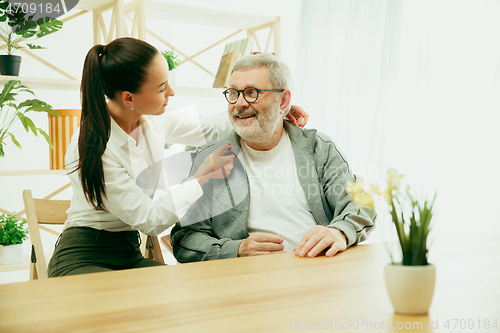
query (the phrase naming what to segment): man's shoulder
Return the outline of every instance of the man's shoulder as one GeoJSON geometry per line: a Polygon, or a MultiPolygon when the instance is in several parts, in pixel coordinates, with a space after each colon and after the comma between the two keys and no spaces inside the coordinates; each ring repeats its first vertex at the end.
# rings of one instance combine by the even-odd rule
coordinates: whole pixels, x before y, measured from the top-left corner
{"type": "Polygon", "coordinates": [[[320,146],[327,145],[336,145],[334,141],[326,134],[315,129],[302,129],[297,126],[290,123],[286,123],[285,127],[288,132],[291,139],[295,143],[305,147],[318,147],[318,143],[320,146]]]}
{"type": "Polygon", "coordinates": [[[331,137],[330,137],[326,134],[322,132],[317,131],[316,134],[315,140],[321,142],[325,144],[331,144],[336,145],[336,144],[331,137]]]}
{"type": "MultiPolygon", "coordinates": [[[[288,130],[291,138],[294,142],[296,146],[301,148],[300,150],[310,151],[313,157],[320,165],[331,159],[339,158],[339,160],[347,163],[345,157],[334,140],[326,134],[315,129],[308,129],[294,128],[288,125],[288,130]]],[[[300,154],[303,158],[303,154],[300,154]]]]}

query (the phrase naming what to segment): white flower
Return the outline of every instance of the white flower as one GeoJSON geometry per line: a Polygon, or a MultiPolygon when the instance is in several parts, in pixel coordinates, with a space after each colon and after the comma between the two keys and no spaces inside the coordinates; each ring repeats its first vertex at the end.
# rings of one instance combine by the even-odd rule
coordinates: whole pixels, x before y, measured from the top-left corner
{"type": "Polygon", "coordinates": [[[389,189],[394,189],[398,190],[400,186],[401,182],[401,179],[405,176],[400,174],[399,174],[397,170],[393,169],[389,169],[387,173],[388,175],[388,179],[387,181],[389,189]]]}
{"type": "Polygon", "coordinates": [[[349,181],[346,187],[346,193],[354,195],[363,193],[364,187],[364,185],[363,180],[358,180],[354,182],[349,181]]]}

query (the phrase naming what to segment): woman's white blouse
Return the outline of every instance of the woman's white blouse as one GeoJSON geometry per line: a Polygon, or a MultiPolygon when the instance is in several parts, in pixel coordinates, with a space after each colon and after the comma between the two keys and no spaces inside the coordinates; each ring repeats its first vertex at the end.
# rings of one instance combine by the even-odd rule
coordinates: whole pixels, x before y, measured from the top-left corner
{"type": "MultiPolygon", "coordinates": [[[[127,231],[138,230],[147,235],[156,236],[178,221],[188,209],[203,193],[201,187],[196,179],[190,177],[164,196],[156,200],[153,199],[161,172],[165,143],[177,143],[196,146],[202,146],[224,136],[232,130],[226,112],[211,119],[203,119],[180,110],[176,110],[147,118],[141,117],[141,125],[136,130],[136,135],[128,136],[112,118],[110,136],[105,152],[102,157],[104,173],[106,197],[104,201],[105,211],[95,210],[87,201],[84,195],[78,171],[69,174],[73,191],[73,195],[64,228],[83,226],[110,231],[127,231]],[[137,136],[137,141],[132,138],[137,136]]],[[[78,130],[73,136],[65,157],[66,169],[71,173],[78,160],[78,130]]]]}

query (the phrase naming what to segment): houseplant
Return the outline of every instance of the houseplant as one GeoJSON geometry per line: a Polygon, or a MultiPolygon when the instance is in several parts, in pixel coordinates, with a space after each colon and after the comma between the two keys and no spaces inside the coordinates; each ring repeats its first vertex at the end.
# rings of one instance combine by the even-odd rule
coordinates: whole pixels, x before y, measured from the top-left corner
{"type": "Polygon", "coordinates": [[[50,139],[46,132],[36,126],[33,122],[26,114],[30,112],[44,112],[58,115],[49,104],[37,99],[28,99],[21,102],[16,102],[16,96],[21,92],[26,92],[35,95],[29,88],[21,84],[21,82],[17,80],[10,80],[5,85],[0,95],[0,157],[4,157],[4,146],[6,143],[7,138],[10,138],[15,145],[21,149],[21,146],[14,135],[11,131],[12,126],[18,121],[20,121],[27,132],[32,131],[36,137],[39,133],[43,136],[52,149],[52,144],[50,139]]]}
{"type": "Polygon", "coordinates": [[[165,58],[167,62],[169,67],[169,71],[171,71],[178,67],[179,66],[181,61],[172,49],[166,51],[162,51],[162,54],[165,58]]]}
{"type": "Polygon", "coordinates": [[[5,43],[6,55],[0,55],[0,74],[7,75],[18,76],[21,61],[21,57],[12,53],[18,49],[27,47],[31,49],[43,49],[44,47],[26,42],[25,46],[19,43],[31,38],[40,38],[53,33],[61,29],[64,23],[52,17],[41,17],[34,21],[34,15],[28,16],[29,10],[24,10],[20,7],[13,6],[7,1],[0,1],[0,22],[5,22],[3,27],[0,28],[0,39],[5,43]]]}
{"type": "Polygon", "coordinates": [[[18,219],[15,215],[10,215],[0,214],[0,263],[4,264],[21,263],[23,258],[22,251],[22,242],[27,239],[28,231],[25,227],[26,220],[20,221],[18,219]]]}
{"type": "Polygon", "coordinates": [[[401,258],[401,262],[394,260],[394,255],[390,253],[392,263],[385,267],[385,274],[386,284],[390,298],[396,312],[404,314],[424,314],[428,312],[433,297],[435,282],[435,266],[428,263],[428,244],[427,240],[431,227],[431,223],[436,195],[431,199],[417,199],[412,193],[409,186],[401,191],[401,180],[404,176],[392,169],[388,171],[387,188],[382,194],[378,186],[371,185],[369,190],[365,190],[362,181],[347,184],[347,192],[351,194],[353,201],[363,205],[374,206],[373,196],[383,197],[389,206],[392,221],[397,233],[401,258]]]}
{"type": "Polygon", "coordinates": [[[174,72],[173,70],[177,68],[180,65],[181,61],[176,53],[171,49],[166,51],[162,51],[162,54],[166,60],[168,64],[169,68],[169,84],[171,85],[175,85],[175,77],[174,72]]]}

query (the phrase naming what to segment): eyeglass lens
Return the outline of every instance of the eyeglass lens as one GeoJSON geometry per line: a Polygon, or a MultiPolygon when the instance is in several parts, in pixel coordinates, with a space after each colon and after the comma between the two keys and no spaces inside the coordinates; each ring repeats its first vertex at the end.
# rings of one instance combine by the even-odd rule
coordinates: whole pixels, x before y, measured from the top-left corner
{"type": "MultiPolygon", "coordinates": [[[[243,92],[243,96],[245,100],[249,103],[251,103],[255,102],[258,98],[258,92],[255,88],[251,87],[247,87],[243,92]]],[[[239,91],[235,89],[231,88],[227,90],[226,97],[229,103],[236,103],[239,97],[240,91],[239,91]]]]}

